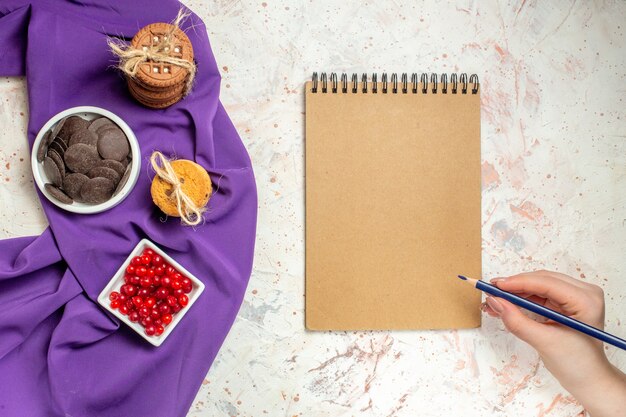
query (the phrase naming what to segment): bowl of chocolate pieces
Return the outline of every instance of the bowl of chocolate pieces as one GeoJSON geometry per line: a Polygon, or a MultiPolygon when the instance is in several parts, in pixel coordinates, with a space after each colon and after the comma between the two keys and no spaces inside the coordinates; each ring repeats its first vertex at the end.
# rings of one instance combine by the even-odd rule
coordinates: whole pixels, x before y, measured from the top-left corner
{"type": "Polygon", "coordinates": [[[68,211],[84,214],[98,213],[109,209],[120,203],[130,192],[136,183],[140,168],[140,149],[134,133],[123,120],[108,110],[90,106],[82,106],[68,109],[52,117],[39,132],[34,143],[31,159],[33,174],[38,187],[48,200],[57,206],[68,211]]]}

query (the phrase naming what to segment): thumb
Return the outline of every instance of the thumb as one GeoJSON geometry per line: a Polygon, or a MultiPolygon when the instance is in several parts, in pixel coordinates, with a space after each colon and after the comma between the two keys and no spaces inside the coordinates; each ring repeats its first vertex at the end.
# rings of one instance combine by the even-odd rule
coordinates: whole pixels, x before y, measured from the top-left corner
{"type": "Polygon", "coordinates": [[[545,342],[548,336],[548,328],[523,314],[519,307],[501,298],[495,297],[487,297],[486,301],[489,306],[496,312],[503,322],[505,326],[511,333],[532,346],[537,350],[545,342]]]}

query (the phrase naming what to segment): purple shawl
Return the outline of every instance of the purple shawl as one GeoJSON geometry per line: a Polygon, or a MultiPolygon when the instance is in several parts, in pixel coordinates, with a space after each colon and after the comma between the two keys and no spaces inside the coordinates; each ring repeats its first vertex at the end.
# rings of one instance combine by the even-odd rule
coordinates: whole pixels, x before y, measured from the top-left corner
{"type": "Polygon", "coordinates": [[[194,89],[187,98],[165,110],[144,109],[130,96],[123,78],[112,67],[115,62],[105,43],[108,35],[130,38],[142,27],[153,22],[173,21],[181,4],[171,0],[3,0],[0,7],[0,76],[27,76],[29,100],[28,141],[32,144],[37,132],[50,117],[66,108],[83,105],[100,106],[121,116],[136,133],[142,152],[142,171],[135,189],[119,206],[98,215],[79,215],[63,211],[40,196],[50,227],[40,236],[0,241],[0,416],[16,417],[69,416],[110,417],[131,416],[184,416],[234,320],[240,306],[251,272],[255,236],[257,201],[254,178],[248,154],[219,100],[220,77],[203,22],[193,14],[182,26],[193,44],[198,70],[194,89]],[[153,347],[101,309],[94,300],[134,246],[144,237],[153,241],[205,283],[207,289],[160,348],[153,347]],[[205,224],[196,228],[183,227],[175,217],[167,220],[151,202],[149,156],[154,149],[198,162],[211,174],[215,192],[210,201],[205,224]]]}

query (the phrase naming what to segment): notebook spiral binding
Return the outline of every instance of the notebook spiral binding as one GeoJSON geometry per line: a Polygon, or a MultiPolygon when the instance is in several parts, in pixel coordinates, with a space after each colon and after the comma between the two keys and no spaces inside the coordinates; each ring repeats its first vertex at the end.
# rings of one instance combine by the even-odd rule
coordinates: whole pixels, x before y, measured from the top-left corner
{"type": "MultiPolygon", "coordinates": [[[[450,83],[451,87],[449,90],[448,75],[444,73],[440,74],[434,73],[422,73],[418,78],[418,73],[412,73],[409,83],[408,74],[402,72],[399,83],[397,73],[392,73],[390,78],[387,73],[381,73],[381,89],[383,94],[387,94],[390,89],[392,94],[397,94],[400,90],[402,94],[413,93],[429,94],[429,89],[432,94],[437,94],[439,90],[443,94],[457,94],[460,89],[460,94],[468,94],[468,84],[472,84],[470,90],[471,94],[478,94],[479,82],[477,74],[472,74],[468,77],[466,73],[458,74],[454,73],[450,74],[450,83]],[[459,83],[462,85],[459,90],[459,83]]],[[[357,93],[359,85],[357,72],[352,74],[350,84],[346,73],[342,73],[339,81],[336,73],[330,73],[330,77],[324,71],[318,76],[318,72],[313,72],[311,93],[329,93],[337,93],[341,83],[341,93],[347,94],[349,90],[353,94],[357,93]]],[[[361,76],[361,89],[364,94],[370,91],[374,94],[378,93],[378,73],[371,74],[371,87],[368,91],[368,75],[364,72],[361,76]]]]}

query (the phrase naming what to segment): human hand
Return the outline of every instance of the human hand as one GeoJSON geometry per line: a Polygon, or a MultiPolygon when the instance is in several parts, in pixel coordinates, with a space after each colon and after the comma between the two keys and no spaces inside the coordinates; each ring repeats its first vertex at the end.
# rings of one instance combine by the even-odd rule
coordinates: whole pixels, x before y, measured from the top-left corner
{"type": "MultiPolygon", "coordinates": [[[[501,298],[488,296],[484,310],[493,317],[500,317],[509,331],[535,348],[541,357],[545,365],[566,389],[570,391],[588,410],[595,417],[618,415],[626,409],[626,377],[609,363],[601,341],[550,320],[532,319],[522,312],[520,308],[501,298]],[[612,393],[616,404],[607,401],[608,393],[612,393]]],[[[537,271],[504,278],[494,278],[490,282],[503,290],[514,293],[553,310],[600,329],[604,329],[604,294],[600,287],[577,280],[569,276],[555,272],[545,271],[537,271]]]]}

